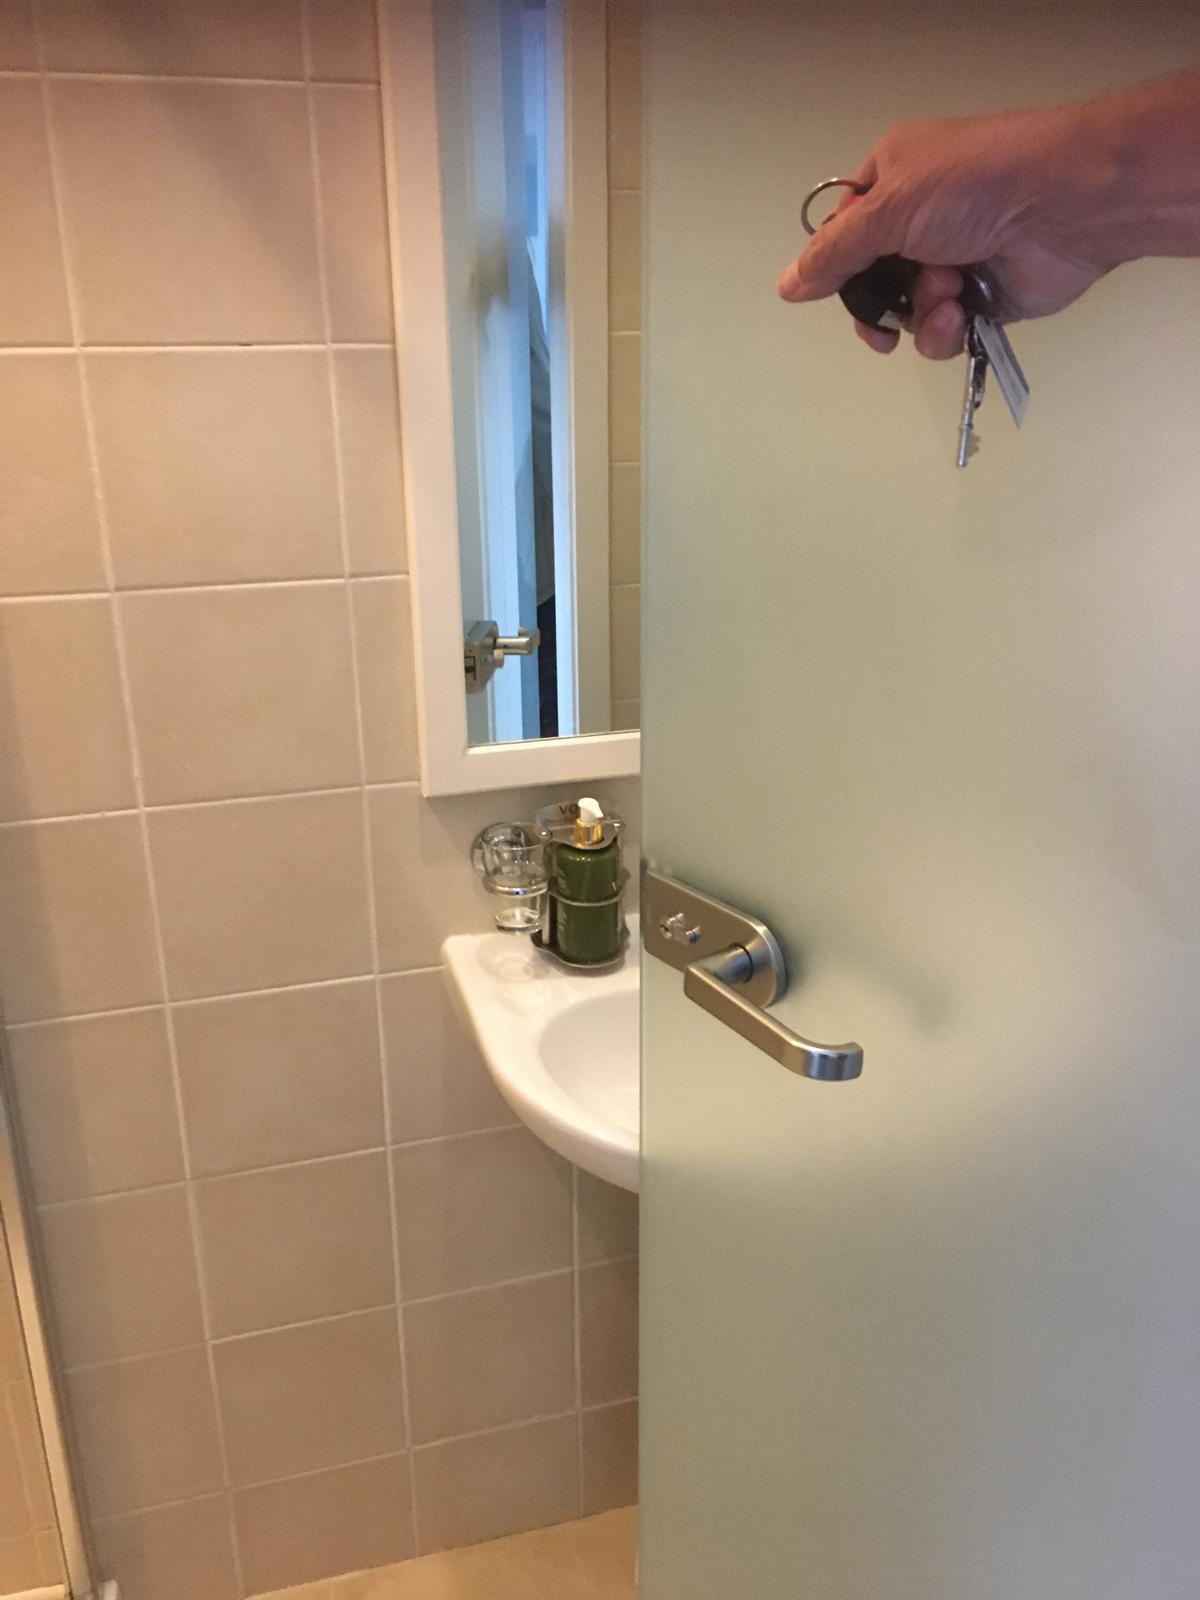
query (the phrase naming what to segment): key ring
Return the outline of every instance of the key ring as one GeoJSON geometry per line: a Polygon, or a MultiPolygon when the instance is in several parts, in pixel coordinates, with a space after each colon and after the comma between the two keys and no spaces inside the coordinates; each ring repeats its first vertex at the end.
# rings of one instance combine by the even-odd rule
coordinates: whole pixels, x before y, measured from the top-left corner
{"type": "Polygon", "coordinates": [[[806,196],[801,209],[800,220],[805,230],[811,237],[818,229],[809,219],[809,210],[812,202],[823,192],[836,188],[846,188],[861,196],[867,192],[868,186],[861,184],[855,180],[834,177],[817,184],[806,196]]]}

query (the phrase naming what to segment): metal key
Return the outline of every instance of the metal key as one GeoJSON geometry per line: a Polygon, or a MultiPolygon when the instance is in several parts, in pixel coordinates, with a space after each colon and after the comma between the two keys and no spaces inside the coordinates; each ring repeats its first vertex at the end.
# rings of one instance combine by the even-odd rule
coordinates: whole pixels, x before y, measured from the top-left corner
{"type": "Polygon", "coordinates": [[[980,442],[974,433],[974,418],[984,396],[988,366],[988,358],[978,331],[976,317],[968,322],[967,341],[968,362],[959,434],[957,465],[962,468],[967,466],[973,454],[978,451],[980,442]]]}

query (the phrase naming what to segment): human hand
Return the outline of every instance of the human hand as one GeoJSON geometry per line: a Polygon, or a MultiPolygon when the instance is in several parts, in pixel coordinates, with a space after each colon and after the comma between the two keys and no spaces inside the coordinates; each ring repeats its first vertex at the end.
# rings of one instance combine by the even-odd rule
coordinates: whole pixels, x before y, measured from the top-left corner
{"type": "MultiPolygon", "coordinates": [[[[864,195],[849,195],[779,279],[780,297],[792,302],[814,301],[836,293],[848,278],[893,251],[923,264],[913,291],[912,331],[919,353],[937,360],[953,357],[963,349],[966,319],[958,298],[964,286],[960,266],[981,263],[995,285],[1000,299],[999,319],[1005,322],[1049,314],[1070,304],[1115,263],[1098,256],[1087,206],[1087,182],[1068,177],[1082,165],[1069,122],[1073,108],[953,120],[908,121],[895,126],[880,140],[854,176],[864,195]],[[1063,161],[1068,146],[1075,159],[1063,161]]],[[[896,348],[900,335],[855,323],[859,336],[881,354],[896,348]]]]}

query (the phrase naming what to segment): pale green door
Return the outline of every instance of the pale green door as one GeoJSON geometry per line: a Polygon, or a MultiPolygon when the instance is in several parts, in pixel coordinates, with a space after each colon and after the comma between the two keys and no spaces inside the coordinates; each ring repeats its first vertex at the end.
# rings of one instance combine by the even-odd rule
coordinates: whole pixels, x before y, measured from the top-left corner
{"type": "Polygon", "coordinates": [[[809,184],[849,167],[896,117],[993,109],[1078,96],[1200,59],[1200,20],[1193,5],[741,4],[650,0],[647,38],[646,851],[653,864],[770,922],[795,974],[777,1014],[811,1038],[862,1042],[866,1065],[857,1082],[818,1084],[790,1075],[684,997],[680,972],[645,959],[642,1600],[1196,1600],[1200,1566],[1200,264],[1151,262],[1123,270],[1058,319],[1013,331],[1034,395],[1019,438],[994,393],[980,412],[981,453],[965,473],[951,464],[962,371],[859,348],[839,304],[792,309],[774,299],[774,275],[800,244],[799,203],[809,184]]]}

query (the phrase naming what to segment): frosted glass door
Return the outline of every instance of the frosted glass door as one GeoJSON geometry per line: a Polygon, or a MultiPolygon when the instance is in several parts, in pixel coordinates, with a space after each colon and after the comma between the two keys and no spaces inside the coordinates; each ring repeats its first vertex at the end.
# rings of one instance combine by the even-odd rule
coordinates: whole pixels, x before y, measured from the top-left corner
{"type": "Polygon", "coordinates": [[[1200,265],[1150,262],[1118,272],[1066,315],[1013,331],[1034,395],[1021,437],[993,393],[979,416],[982,452],[965,473],[952,466],[962,369],[862,350],[839,303],[792,309],[775,300],[774,276],[800,244],[799,200],[815,181],[852,167],[896,117],[989,110],[1081,95],[1200,59],[1195,6],[670,3],[650,0],[647,37],[646,854],[661,869],[767,919],[786,947],[794,980],[777,1013],[808,1037],[865,1046],[863,1077],[832,1085],[792,1077],[684,998],[680,973],[645,959],[642,1600],[1194,1600],[1200,1587],[1200,704],[1200,265]]]}

